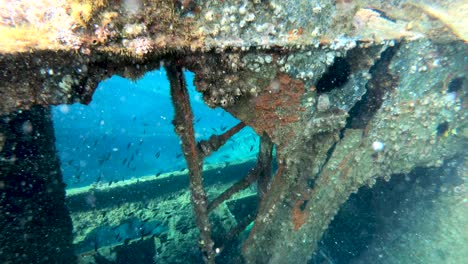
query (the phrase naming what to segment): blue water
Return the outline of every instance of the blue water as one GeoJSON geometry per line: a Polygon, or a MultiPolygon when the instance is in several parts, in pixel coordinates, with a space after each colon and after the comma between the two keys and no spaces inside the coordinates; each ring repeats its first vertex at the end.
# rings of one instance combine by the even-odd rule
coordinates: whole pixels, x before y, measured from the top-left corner
{"type": "MultiPolygon", "coordinates": [[[[107,183],[180,170],[187,168],[181,149],[179,139],[175,133],[172,123],[174,112],[170,97],[169,84],[164,69],[147,73],[143,78],[133,81],[117,76],[111,78],[100,83],[89,105],[78,104],[57,106],[52,109],[56,140],[56,146],[61,162],[61,169],[68,188],[82,187],[96,182],[107,183]]],[[[196,135],[197,140],[206,139],[215,134],[221,134],[240,122],[221,108],[212,109],[204,104],[201,94],[196,91],[193,83],[194,73],[185,72],[191,103],[193,109],[196,135]]],[[[218,151],[205,160],[205,164],[218,164],[247,159],[255,156],[258,150],[258,138],[251,128],[245,128],[233,137],[218,151]]]]}

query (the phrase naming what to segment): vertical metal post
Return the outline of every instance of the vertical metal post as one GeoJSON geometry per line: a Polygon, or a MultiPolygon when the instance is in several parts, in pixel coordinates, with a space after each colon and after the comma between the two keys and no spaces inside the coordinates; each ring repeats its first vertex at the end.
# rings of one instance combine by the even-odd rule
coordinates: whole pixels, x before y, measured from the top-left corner
{"type": "Polygon", "coordinates": [[[214,263],[215,253],[213,249],[214,244],[211,238],[211,227],[208,216],[207,203],[207,199],[203,184],[202,173],[203,155],[198,151],[193,125],[193,115],[190,104],[188,92],[183,74],[182,68],[170,62],[166,68],[168,78],[170,82],[171,94],[175,112],[173,123],[176,132],[181,139],[183,152],[188,166],[192,205],[193,206],[196,224],[200,231],[200,246],[205,258],[205,263],[214,263]]]}

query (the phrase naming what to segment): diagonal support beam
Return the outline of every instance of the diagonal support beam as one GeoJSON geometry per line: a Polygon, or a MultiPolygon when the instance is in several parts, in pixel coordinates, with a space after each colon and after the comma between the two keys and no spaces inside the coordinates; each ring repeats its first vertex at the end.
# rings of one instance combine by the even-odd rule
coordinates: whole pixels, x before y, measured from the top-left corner
{"type": "Polygon", "coordinates": [[[260,173],[260,169],[257,162],[257,165],[252,169],[249,172],[244,178],[235,183],[212,201],[209,203],[208,208],[208,212],[211,212],[213,210],[222,203],[227,200],[235,194],[245,189],[250,186],[250,185],[256,181],[260,173]]]}
{"type": "Polygon", "coordinates": [[[194,211],[196,224],[200,231],[200,246],[204,255],[205,263],[210,264],[214,264],[215,254],[213,247],[214,244],[211,237],[211,227],[208,216],[207,205],[207,200],[206,193],[203,186],[202,171],[203,156],[199,151],[197,147],[193,125],[193,115],[190,104],[188,91],[186,87],[186,83],[183,74],[182,68],[171,62],[166,68],[168,78],[170,82],[171,94],[175,112],[173,123],[175,130],[182,142],[182,148],[189,170],[189,176],[191,195],[191,199],[194,211]]]}
{"type": "Polygon", "coordinates": [[[270,179],[271,173],[272,156],[273,144],[269,136],[265,134],[260,137],[260,151],[258,155],[257,162],[255,166],[245,177],[234,184],[229,188],[208,204],[208,212],[210,212],[222,203],[227,200],[235,194],[244,189],[248,187],[255,182],[258,181],[258,195],[260,200],[267,190],[268,183],[270,179]]]}
{"type": "MultiPolygon", "coordinates": [[[[257,193],[259,202],[259,206],[262,199],[269,188],[269,183],[271,179],[271,175],[273,152],[273,143],[267,134],[265,132],[260,138],[260,145],[259,147],[260,151],[258,155],[257,162],[255,166],[244,178],[237,182],[208,204],[208,213],[213,210],[223,202],[227,200],[235,194],[248,187],[255,182],[257,182],[257,193]]],[[[258,213],[256,212],[251,214],[244,219],[234,228],[228,232],[223,242],[224,244],[229,243],[238,236],[240,232],[244,231],[250,223],[254,221],[258,213]]]]}
{"type": "Polygon", "coordinates": [[[204,157],[209,156],[212,152],[216,151],[222,146],[235,134],[241,130],[246,126],[243,122],[240,122],[240,123],[230,129],[224,133],[220,135],[213,135],[207,140],[200,141],[197,146],[200,152],[201,151],[202,152],[204,157]]]}

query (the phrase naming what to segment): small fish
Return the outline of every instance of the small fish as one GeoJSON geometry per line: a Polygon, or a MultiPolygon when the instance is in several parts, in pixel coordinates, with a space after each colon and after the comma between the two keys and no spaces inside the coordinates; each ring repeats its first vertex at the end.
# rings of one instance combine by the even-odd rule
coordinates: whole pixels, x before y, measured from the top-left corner
{"type": "Polygon", "coordinates": [[[156,177],[160,176],[162,172],[158,172],[156,175],[156,177]]]}
{"type": "Polygon", "coordinates": [[[131,239],[130,238],[126,238],[124,241],[124,245],[128,245],[131,239]]]}
{"type": "Polygon", "coordinates": [[[113,180],[110,180],[108,184],[108,186],[111,186],[113,182],[113,180]]]}
{"type": "Polygon", "coordinates": [[[217,130],[214,128],[210,128],[216,133],[217,133],[217,130]]]}
{"type": "Polygon", "coordinates": [[[135,154],[132,154],[130,161],[131,162],[134,160],[135,154]]]}
{"type": "Polygon", "coordinates": [[[220,129],[223,133],[227,128],[227,126],[221,126],[220,129]]]}
{"type": "Polygon", "coordinates": [[[142,124],[146,127],[150,125],[148,123],[144,123],[142,124]]]}
{"type": "Polygon", "coordinates": [[[199,122],[201,122],[199,121],[203,118],[200,117],[195,120],[195,124],[199,122]]]}
{"type": "Polygon", "coordinates": [[[144,129],[143,134],[146,134],[146,129],[144,129]]]}
{"type": "Polygon", "coordinates": [[[178,153],[177,155],[176,153],[176,157],[177,159],[181,157],[182,155],[182,153],[178,153]]]}
{"type": "Polygon", "coordinates": [[[183,168],[179,171],[181,172],[185,170],[185,168],[183,168]]]}
{"type": "Polygon", "coordinates": [[[134,116],[132,120],[135,121],[136,121],[136,116],[134,116]]]}
{"type": "Polygon", "coordinates": [[[149,217],[142,220],[143,223],[147,222],[150,218],[149,217]]]}
{"type": "Polygon", "coordinates": [[[159,158],[160,156],[160,151],[158,151],[155,155],[156,158],[159,158]]]}
{"type": "Polygon", "coordinates": [[[254,145],[251,145],[250,147],[250,151],[251,153],[254,147],[254,145]]]}
{"type": "Polygon", "coordinates": [[[222,157],[226,159],[230,158],[230,156],[228,155],[223,155],[222,157]]]}
{"type": "Polygon", "coordinates": [[[108,154],[101,156],[101,157],[98,161],[99,165],[102,165],[104,162],[109,160],[111,156],[111,153],[108,153],[108,154]]]}
{"type": "Polygon", "coordinates": [[[142,145],[143,141],[145,140],[141,139],[140,138],[139,145],[142,145]]]}
{"type": "Polygon", "coordinates": [[[133,173],[136,169],[136,167],[133,167],[132,170],[133,173]]]}
{"type": "Polygon", "coordinates": [[[128,150],[132,144],[131,141],[129,144],[128,142],[127,149],[128,150]]]}
{"type": "Polygon", "coordinates": [[[126,165],[124,164],[126,163],[128,159],[126,158],[125,158],[122,163],[122,165],[126,165]]]}

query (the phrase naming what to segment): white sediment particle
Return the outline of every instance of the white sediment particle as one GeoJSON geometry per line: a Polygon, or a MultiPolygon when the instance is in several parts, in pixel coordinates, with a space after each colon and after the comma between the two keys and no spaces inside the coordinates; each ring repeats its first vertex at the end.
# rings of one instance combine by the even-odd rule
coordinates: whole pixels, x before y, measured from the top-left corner
{"type": "Polygon", "coordinates": [[[239,24],[239,28],[240,26],[241,28],[245,27],[247,22],[245,20],[241,20],[239,24]]]}
{"type": "Polygon", "coordinates": [[[245,6],[241,6],[239,9],[239,14],[241,15],[245,15],[247,11],[246,7],[245,6]]]}
{"type": "Polygon", "coordinates": [[[213,21],[214,17],[214,15],[213,11],[209,10],[211,11],[208,11],[205,15],[205,20],[209,21],[213,21]]]}
{"type": "Polygon", "coordinates": [[[380,152],[384,150],[384,146],[385,146],[383,142],[378,141],[374,141],[372,144],[372,149],[377,152],[380,152]]]}
{"type": "Polygon", "coordinates": [[[245,21],[250,22],[254,21],[255,19],[255,15],[253,13],[249,13],[247,16],[246,14],[245,21]]]}
{"type": "Polygon", "coordinates": [[[312,9],[313,13],[317,14],[321,12],[322,11],[322,7],[320,6],[316,6],[312,9]]]}
{"type": "Polygon", "coordinates": [[[33,130],[33,126],[30,120],[25,121],[22,125],[22,128],[23,134],[31,134],[33,130]]]}

